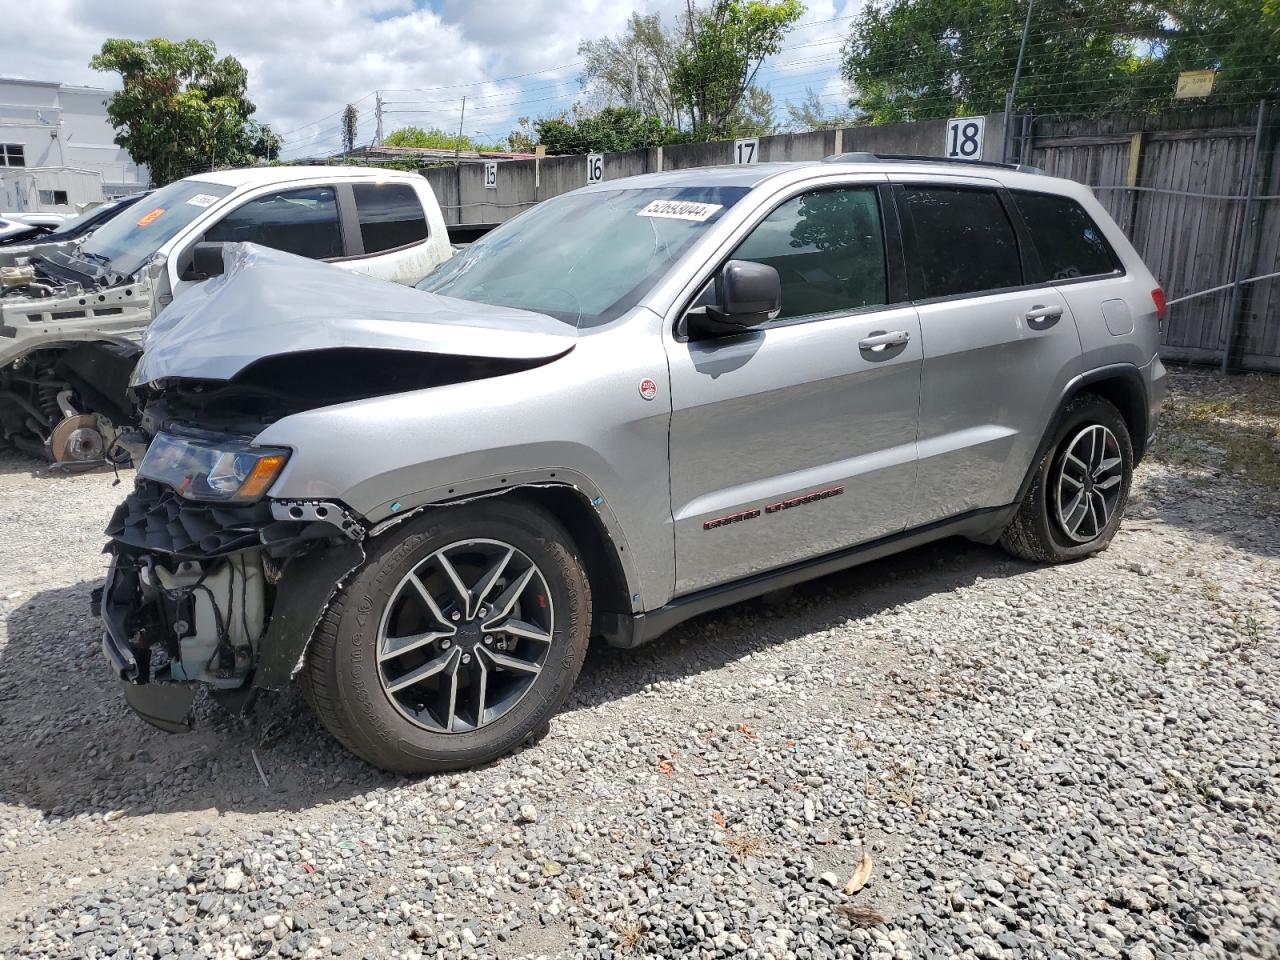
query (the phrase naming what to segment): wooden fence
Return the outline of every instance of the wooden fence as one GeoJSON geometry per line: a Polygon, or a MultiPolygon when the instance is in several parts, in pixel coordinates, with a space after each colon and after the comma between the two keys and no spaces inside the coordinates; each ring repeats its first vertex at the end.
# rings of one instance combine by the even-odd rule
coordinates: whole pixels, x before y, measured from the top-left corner
{"type": "Polygon", "coordinates": [[[1219,363],[1230,346],[1233,364],[1253,369],[1280,370],[1280,278],[1245,284],[1234,301],[1230,285],[1239,277],[1263,276],[1280,271],[1280,144],[1273,124],[1264,124],[1256,147],[1258,128],[1250,111],[1208,111],[1155,118],[1070,122],[1035,120],[1025,153],[1026,161],[1051,173],[1090,185],[1162,284],[1169,300],[1188,299],[1171,307],[1161,351],[1167,358],[1219,363]],[[1251,171],[1255,195],[1265,198],[1248,203],[1251,171]],[[1203,296],[1190,295],[1224,285],[1226,289],[1203,296]]]}

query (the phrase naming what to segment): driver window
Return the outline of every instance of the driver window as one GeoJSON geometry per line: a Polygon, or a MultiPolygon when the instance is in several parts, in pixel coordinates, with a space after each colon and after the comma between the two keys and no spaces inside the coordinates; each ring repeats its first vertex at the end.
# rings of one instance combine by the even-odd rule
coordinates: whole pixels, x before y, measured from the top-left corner
{"type": "Polygon", "coordinates": [[[747,260],[773,266],[781,276],[782,308],[777,320],[833,313],[848,313],[861,308],[887,303],[887,280],[884,241],[876,189],[870,187],[828,189],[801,195],[784,202],[753,230],[732,255],[732,259],[747,260]]]}
{"type": "Polygon", "coordinates": [[[251,200],[232,211],[206,231],[204,239],[211,242],[251,242],[312,259],[323,259],[343,256],[343,249],[334,188],[325,186],[281,191],[251,200]]]}

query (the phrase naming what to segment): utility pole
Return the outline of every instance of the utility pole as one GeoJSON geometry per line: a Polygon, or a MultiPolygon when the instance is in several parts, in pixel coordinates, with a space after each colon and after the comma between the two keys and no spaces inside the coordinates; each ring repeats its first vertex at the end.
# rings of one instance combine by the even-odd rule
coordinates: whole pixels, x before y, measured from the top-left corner
{"type": "Polygon", "coordinates": [[[1018,84],[1028,38],[1034,4],[1034,0],[1028,0],[1028,6],[1012,83],[1010,90],[1006,98],[1004,116],[1004,129],[1002,143],[1001,161],[1007,163],[1010,127],[1010,118],[1018,84]]]}
{"type": "Polygon", "coordinates": [[[463,126],[465,122],[465,115],[466,97],[462,96],[461,113],[457,139],[455,142],[455,166],[458,166],[460,162],[460,152],[461,142],[463,135],[463,126]]]}
{"type": "Polygon", "coordinates": [[[375,108],[376,123],[375,146],[381,146],[383,139],[383,103],[381,91],[376,91],[375,108]]]}

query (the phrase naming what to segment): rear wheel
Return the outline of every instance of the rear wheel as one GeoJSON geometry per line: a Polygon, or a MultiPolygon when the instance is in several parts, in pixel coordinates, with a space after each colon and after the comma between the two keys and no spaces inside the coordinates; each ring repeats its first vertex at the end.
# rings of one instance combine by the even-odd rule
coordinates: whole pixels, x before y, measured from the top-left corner
{"type": "Polygon", "coordinates": [[[1070,401],[1059,424],[1052,444],[1037,468],[1033,481],[1019,510],[1002,535],[1001,542],[1007,551],[1023,559],[1054,563],[1065,562],[1101,551],[1109,544],[1121,522],[1131,483],[1134,459],[1133,449],[1126,422],[1112,403],[1096,395],[1084,394],[1070,401]]]}
{"type": "Polygon", "coordinates": [[[588,582],[567,532],[549,515],[517,503],[493,500],[430,514],[391,532],[326,612],[309,649],[306,672],[309,698],[321,719],[338,740],[367,761],[391,771],[420,772],[458,768],[485,762],[540,734],[568,696],[585,656],[591,618],[588,582]]]}

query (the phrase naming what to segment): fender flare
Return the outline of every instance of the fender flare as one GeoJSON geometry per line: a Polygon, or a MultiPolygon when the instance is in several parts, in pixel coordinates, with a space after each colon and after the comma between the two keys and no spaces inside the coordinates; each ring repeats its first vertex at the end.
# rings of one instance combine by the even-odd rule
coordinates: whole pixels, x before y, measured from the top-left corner
{"type": "Polygon", "coordinates": [[[1148,388],[1139,368],[1135,364],[1121,363],[1095,368],[1075,377],[1065,386],[1054,413],[1046,427],[1014,500],[1015,505],[1023,501],[1062,421],[1067,406],[1078,395],[1088,391],[1089,386],[1105,381],[1122,380],[1132,389],[1136,389],[1141,400],[1134,411],[1120,410],[1128,423],[1130,413],[1140,419],[1138,434],[1130,437],[1135,450],[1135,465],[1143,456],[1147,432],[1148,404],[1148,388]]]}

